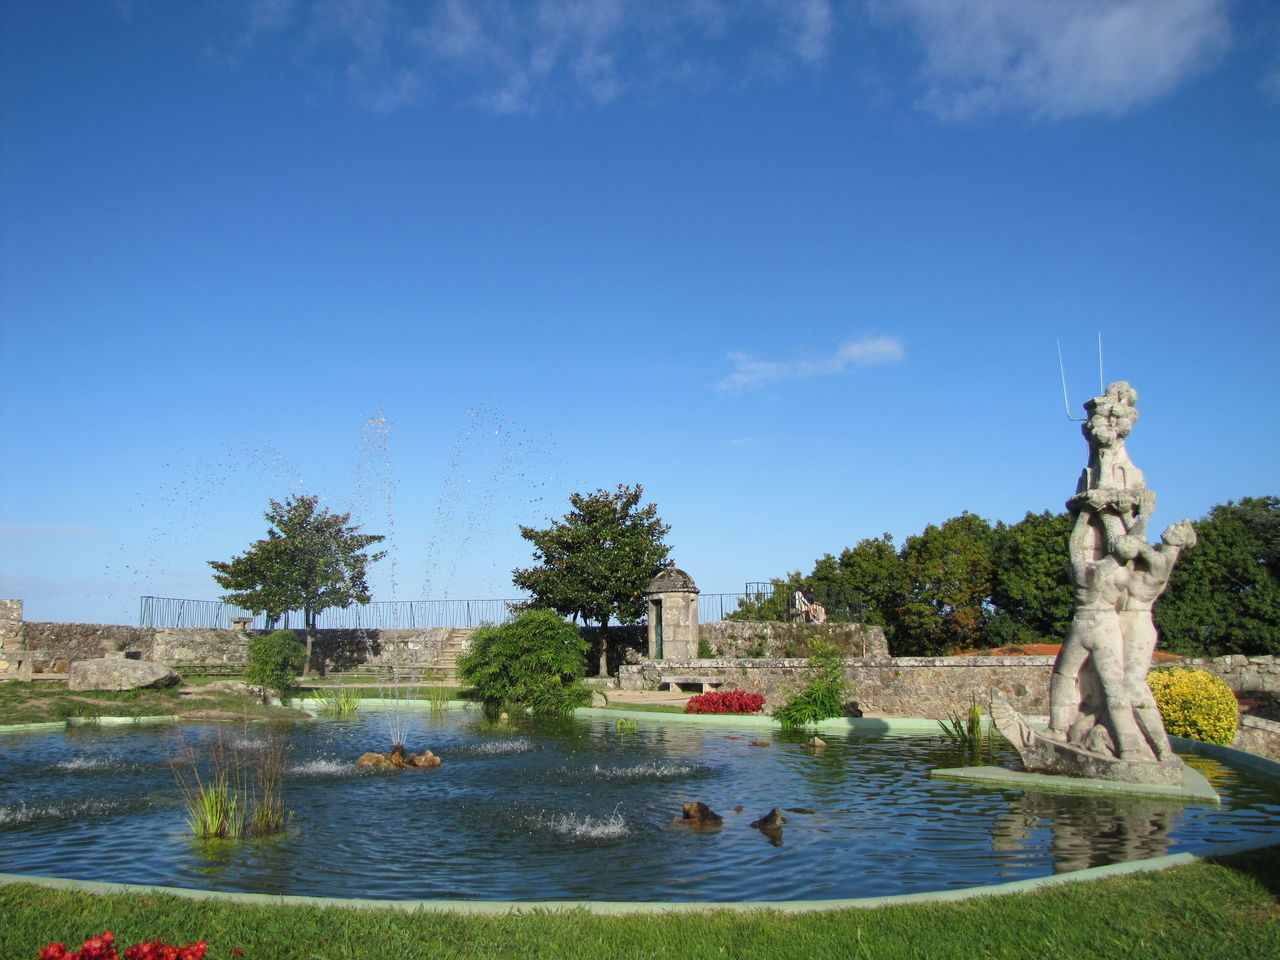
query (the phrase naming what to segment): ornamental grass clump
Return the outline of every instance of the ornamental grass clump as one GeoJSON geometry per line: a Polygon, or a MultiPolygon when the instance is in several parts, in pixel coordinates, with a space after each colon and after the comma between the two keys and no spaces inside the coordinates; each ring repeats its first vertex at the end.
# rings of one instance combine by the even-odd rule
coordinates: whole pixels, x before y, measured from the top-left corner
{"type": "Polygon", "coordinates": [[[169,761],[187,812],[186,820],[194,837],[202,839],[231,839],[269,835],[283,831],[293,814],[285,805],[283,793],[285,743],[282,737],[274,734],[257,744],[234,744],[220,737],[200,751],[190,744],[169,761]]]}
{"type": "Polygon", "coordinates": [[[1219,677],[1200,669],[1188,667],[1174,667],[1150,671],[1146,680],[1154,696],[1168,734],[1223,745],[1231,745],[1236,735],[1239,723],[1238,705],[1234,694],[1219,677]]]}
{"type": "Polygon", "coordinates": [[[689,714],[752,714],[761,711],[765,703],[765,698],[762,694],[736,690],[714,691],[695,695],[688,700],[684,711],[689,714]]]}
{"type": "Polygon", "coordinates": [[[360,695],[358,689],[346,687],[340,683],[336,685],[316,688],[313,695],[319,702],[319,711],[321,715],[339,719],[348,719],[354,716],[359,711],[360,695]]]}
{"type": "Polygon", "coordinates": [[[844,670],[844,657],[829,641],[814,637],[810,642],[809,666],[817,669],[806,685],[775,710],[773,717],[786,729],[795,729],[827,719],[844,716],[845,712],[845,697],[849,687],[844,670]]]}
{"type": "Polygon", "coordinates": [[[965,713],[949,712],[946,719],[937,721],[945,737],[962,751],[970,764],[977,766],[984,765],[994,752],[995,746],[995,731],[993,725],[987,724],[984,732],[983,707],[978,703],[975,695],[971,694],[971,705],[965,713]]]}

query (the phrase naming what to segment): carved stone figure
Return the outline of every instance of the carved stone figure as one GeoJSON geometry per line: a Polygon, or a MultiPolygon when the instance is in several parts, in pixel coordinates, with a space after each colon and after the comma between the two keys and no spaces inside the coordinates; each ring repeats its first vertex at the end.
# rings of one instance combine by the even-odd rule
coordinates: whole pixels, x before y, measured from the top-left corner
{"type": "Polygon", "coordinates": [[[1074,496],[1066,503],[1074,518],[1069,550],[1076,603],[1072,623],[1055,663],[1050,682],[1050,713],[1048,729],[1038,733],[1001,700],[993,701],[993,720],[1020,752],[1028,770],[1137,782],[1182,784],[1182,764],[1172,750],[1146,678],[1157,639],[1151,608],[1166,587],[1180,552],[1197,541],[1190,521],[1181,521],[1165,531],[1162,544],[1153,548],[1145,541],[1145,528],[1156,501],[1140,470],[1131,461],[1123,444],[1137,420],[1137,394],[1127,382],[1118,382],[1085,404],[1089,416],[1082,429],[1089,446],[1089,459],[1074,496]]]}

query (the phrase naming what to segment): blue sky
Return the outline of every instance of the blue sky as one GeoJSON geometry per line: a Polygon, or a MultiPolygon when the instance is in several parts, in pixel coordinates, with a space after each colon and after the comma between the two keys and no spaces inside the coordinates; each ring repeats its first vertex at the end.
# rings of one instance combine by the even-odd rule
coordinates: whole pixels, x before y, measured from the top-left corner
{"type": "Polygon", "coordinates": [[[900,539],[966,510],[1000,521],[1062,506],[1085,459],[1084,441],[1064,413],[1056,343],[1060,340],[1073,413],[1098,389],[1097,333],[1106,379],[1130,379],[1141,397],[1130,453],[1158,494],[1160,526],[1238,497],[1276,494],[1280,468],[1280,7],[1263,0],[689,0],[484,0],[234,0],[2,2],[0,158],[0,405],[7,453],[0,503],[0,595],[24,598],[28,619],[136,623],[139,595],[215,598],[207,560],[227,559],[264,534],[267,500],[305,491],[390,537],[391,558],[374,568],[376,599],[510,597],[510,570],[531,558],[516,528],[562,515],[570,492],[641,482],[671,528],[673,555],[706,592],[733,592],[885,531],[900,539]]]}

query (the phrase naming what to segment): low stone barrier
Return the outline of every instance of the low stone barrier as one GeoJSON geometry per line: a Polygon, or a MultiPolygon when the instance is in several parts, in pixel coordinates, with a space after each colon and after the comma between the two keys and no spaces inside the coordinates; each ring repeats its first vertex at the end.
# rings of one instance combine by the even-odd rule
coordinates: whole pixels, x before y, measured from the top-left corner
{"type": "Polygon", "coordinates": [[[1280,695],[1280,659],[1273,655],[1261,656],[1230,655],[1214,658],[1189,658],[1182,662],[1187,665],[1203,669],[1220,677],[1238,696],[1253,693],[1280,695]]]}
{"type": "MultiPolygon", "coordinates": [[[[916,658],[852,658],[845,661],[845,671],[851,685],[851,700],[864,714],[890,716],[939,717],[969,708],[971,694],[986,704],[992,687],[998,688],[1019,712],[1034,714],[1047,713],[1048,683],[1053,657],[978,657],[968,656],[916,658]]],[[[767,710],[806,682],[814,670],[804,658],[755,658],[751,659],[698,659],[649,661],[620,668],[619,685],[622,689],[656,689],[664,676],[693,675],[722,683],[724,687],[764,694],[767,710]]]]}
{"type": "Polygon", "coordinates": [[[1240,728],[1232,744],[1233,748],[1280,761],[1280,722],[1246,715],[1241,717],[1240,728]]]}
{"type": "Polygon", "coordinates": [[[833,643],[837,649],[856,657],[881,658],[890,656],[883,628],[852,623],[829,623],[817,624],[798,622],[791,623],[737,620],[726,620],[699,624],[699,639],[718,658],[793,658],[808,653],[808,640],[818,636],[833,643]]]}

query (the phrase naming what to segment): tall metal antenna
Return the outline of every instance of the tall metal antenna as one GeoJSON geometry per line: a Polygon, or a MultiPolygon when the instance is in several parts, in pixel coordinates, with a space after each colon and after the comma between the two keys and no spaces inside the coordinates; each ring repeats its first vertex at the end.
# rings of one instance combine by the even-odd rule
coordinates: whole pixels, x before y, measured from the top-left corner
{"type": "Polygon", "coordinates": [[[1071,416],[1067,387],[1065,379],[1065,370],[1063,362],[1060,340],[1057,340],[1057,346],[1064,401],[1064,411],[1068,420],[1075,422],[1083,421],[1084,418],[1076,418],[1071,416]]]}
{"type": "Polygon", "coordinates": [[[1097,335],[1098,345],[1099,381],[1100,388],[1098,396],[1105,396],[1105,389],[1103,373],[1103,363],[1102,338],[1100,330],[1097,335]]]}

